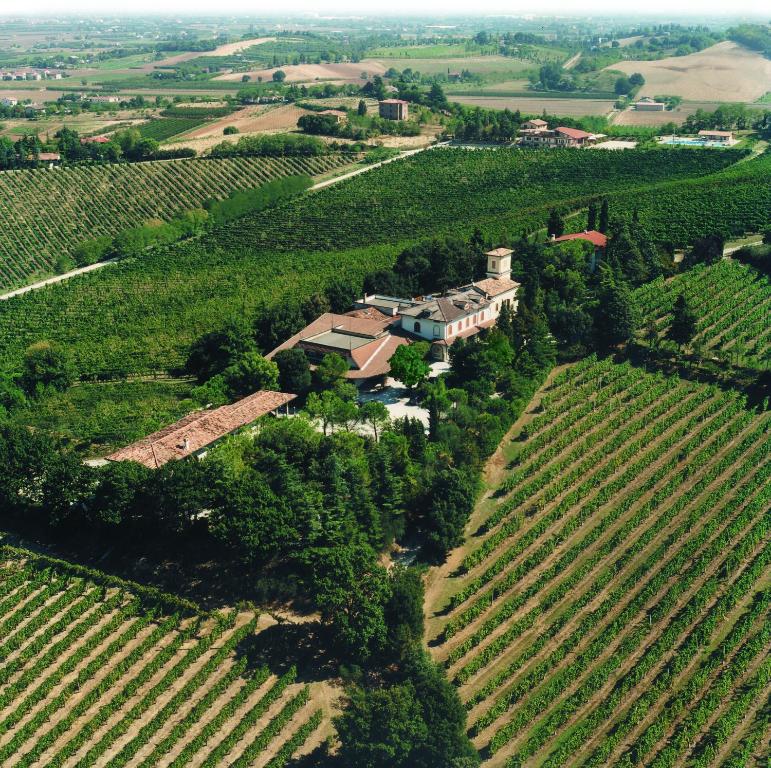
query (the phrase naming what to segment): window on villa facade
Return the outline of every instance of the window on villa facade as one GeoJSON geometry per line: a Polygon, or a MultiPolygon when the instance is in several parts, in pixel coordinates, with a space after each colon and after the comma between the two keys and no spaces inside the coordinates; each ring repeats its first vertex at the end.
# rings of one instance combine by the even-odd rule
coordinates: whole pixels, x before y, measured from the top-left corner
{"type": "Polygon", "coordinates": [[[414,324],[414,332],[419,333],[421,332],[421,323],[416,321],[414,324]]]}

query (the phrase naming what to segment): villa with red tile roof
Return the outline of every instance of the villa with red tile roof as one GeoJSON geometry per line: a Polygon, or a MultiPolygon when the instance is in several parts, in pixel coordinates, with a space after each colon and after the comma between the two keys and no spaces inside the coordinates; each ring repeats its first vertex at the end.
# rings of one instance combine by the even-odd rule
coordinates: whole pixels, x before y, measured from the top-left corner
{"type": "Polygon", "coordinates": [[[579,129],[564,127],[558,127],[552,130],[545,129],[527,130],[520,131],[519,142],[523,146],[546,147],[550,148],[565,147],[581,147],[594,142],[596,139],[595,135],[579,129]]]}
{"type": "Polygon", "coordinates": [[[604,233],[594,230],[586,230],[582,232],[563,235],[559,237],[552,237],[550,242],[563,242],[567,241],[580,240],[592,243],[594,246],[594,251],[591,258],[590,265],[590,270],[593,272],[596,268],[598,263],[604,256],[608,241],[607,237],[604,233]]]}
{"type": "Polygon", "coordinates": [[[487,274],[485,279],[457,288],[451,289],[441,295],[424,297],[410,300],[373,295],[357,302],[358,307],[374,306],[381,311],[391,311],[398,319],[399,327],[404,334],[431,343],[431,354],[437,360],[448,360],[448,347],[459,338],[466,338],[494,325],[504,304],[515,312],[518,304],[517,293],[520,284],[511,279],[511,249],[498,248],[487,253],[487,274]]]}

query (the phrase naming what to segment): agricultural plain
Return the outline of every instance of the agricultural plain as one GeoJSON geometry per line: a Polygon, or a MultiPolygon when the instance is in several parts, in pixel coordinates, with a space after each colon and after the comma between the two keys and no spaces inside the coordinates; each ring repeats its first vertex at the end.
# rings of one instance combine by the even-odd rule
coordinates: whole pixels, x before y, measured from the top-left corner
{"type": "Polygon", "coordinates": [[[298,681],[293,667],[273,671],[252,655],[254,641],[274,620],[248,612],[222,611],[206,615],[193,614],[187,605],[144,593],[134,594],[123,584],[99,576],[99,583],[46,562],[40,564],[29,551],[3,548],[0,572],[0,620],[3,664],[0,668],[0,762],[4,766],[119,766],[180,768],[187,765],[280,768],[295,754],[315,744],[324,715],[314,688],[298,681]]]}
{"type": "Polygon", "coordinates": [[[768,644],[771,637],[769,559],[771,418],[749,409],[738,394],[606,360],[589,359],[558,371],[543,388],[492,461],[487,474],[488,490],[470,523],[467,544],[432,576],[428,592],[429,644],[458,686],[469,715],[469,733],[490,768],[528,766],[717,766],[740,754],[762,758],[767,733],[763,708],[771,678],[768,644]]]}

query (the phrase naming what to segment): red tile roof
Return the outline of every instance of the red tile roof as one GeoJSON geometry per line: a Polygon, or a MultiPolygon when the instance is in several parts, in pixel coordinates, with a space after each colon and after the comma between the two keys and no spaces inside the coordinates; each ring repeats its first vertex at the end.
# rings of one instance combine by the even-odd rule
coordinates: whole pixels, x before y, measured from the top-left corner
{"type": "Polygon", "coordinates": [[[585,139],[591,136],[592,134],[586,132],[578,129],[569,128],[565,127],[557,127],[555,130],[559,133],[568,137],[576,140],[585,139]]]}
{"type": "Polygon", "coordinates": [[[107,456],[109,461],[134,461],[151,468],[157,468],[172,460],[179,460],[197,452],[221,438],[273,411],[296,398],[295,394],[261,390],[232,404],[211,410],[197,411],[170,425],[150,435],[107,456]]]}
{"type": "Polygon", "coordinates": [[[100,144],[109,143],[110,139],[106,136],[100,135],[101,136],[86,137],[82,137],[80,141],[82,145],[83,144],[97,143],[100,144]]]}
{"type": "Polygon", "coordinates": [[[488,295],[493,297],[519,287],[520,284],[515,281],[505,277],[499,277],[497,278],[488,278],[475,282],[474,286],[482,290],[488,295]]]}
{"type": "Polygon", "coordinates": [[[573,240],[585,240],[594,244],[595,246],[605,248],[607,245],[607,236],[600,232],[593,230],[579,233],[565,235],[555,238],[553,242],[557,242],[573,240]]]}
{"type": "Polygon", "coordinates": [[[733,137],[733,131],[710,130],[700,130],[697,135],[704,136],[710,136],[733,137]]]}

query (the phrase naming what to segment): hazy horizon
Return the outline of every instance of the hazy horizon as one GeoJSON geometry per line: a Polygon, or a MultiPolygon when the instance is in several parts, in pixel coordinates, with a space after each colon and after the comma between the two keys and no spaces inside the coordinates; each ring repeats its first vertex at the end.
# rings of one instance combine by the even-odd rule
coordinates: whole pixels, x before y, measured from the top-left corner
{"type": "Polygon", "coordinates": [[[664,0],[655,0],[634,11],[618,9],[618,4],[609,0],[597,0],[581,5],[581,11],[577,11],[575,4],[561,0],[543,0],[534,12],[533,5],[525,2],[512,3],[495,0],[482,0],[471,10],[464,4],[439,0],[427,0],[421,4],[421,10],[416,12],[414,3],[402,0],[390,3],[387,10],[362,12],[361,5],[351,0],[334,0],[323,4],[323,11],[319,11],[320,4],[311,0],[288,0],[283,5],[281,12],[264,10],[248,0],[222,0],[214,7],[203,0],[167,0],[160,9],[159,4],[150,0],[134,0],[126,9],[105,8],[104,3],[97,0],[78,0],[64,3],[60,0],[43,0],[33,5],[16,0],[0,3],[0,16],[68,16],[88,14],[102,17],[148,15],[165,15],[206,16],[239,15],[257,17],[285,17],[289,15],[305,15],[324,17],[339,15],[365,17],[412,16],[416,17],[435,16],[449,17],[458,16],[518,16],[541,17],[548,16],[585,17],[595,15],[626,17],[644,17],[661,16],[675,18],[688,17],[715,18],[749,16],[762,18],[767,16],[755,0],[736,0],[727,11],[725,4],[712,0],[682,0],[673,10],[673,4],[664,0]]]}

